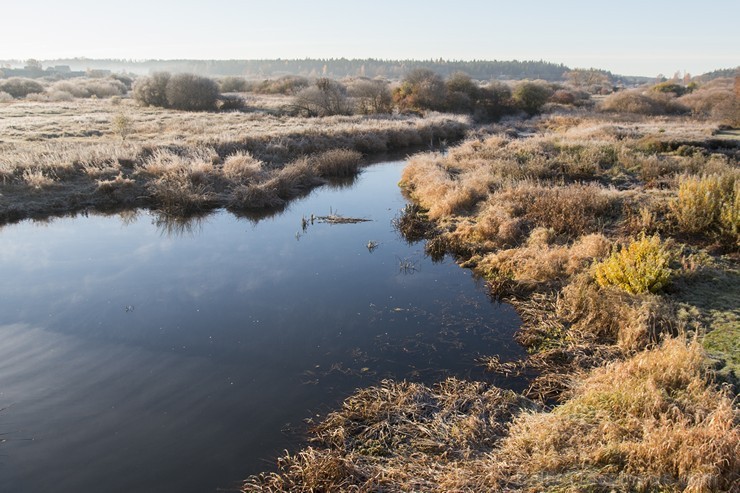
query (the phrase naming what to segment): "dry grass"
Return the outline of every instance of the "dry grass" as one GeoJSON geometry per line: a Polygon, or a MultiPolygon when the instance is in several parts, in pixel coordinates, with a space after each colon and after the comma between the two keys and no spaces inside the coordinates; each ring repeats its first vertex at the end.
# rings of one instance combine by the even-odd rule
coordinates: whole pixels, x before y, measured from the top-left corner
{"type": "MultiPolygon", "coordinates": [[[[740,485],[738,457],[740,450],[738,411],[729,390],[718,391],[699,342],[684,335],[708,331],[712,349],[736,347],[731,338],[736,309],[707,303],[722,298],[714,281],[691,281],[704,272],[706,237],[684,247],[670,239],[664,244],[649,232],[675,233],[679,209],[691,218],[699,215],[679,197],[690,194],[688,180],[732,175],[737,160],[731,146],[719,155],[706,124],[674,120],[599,119],[583,116],[576,119],[547,118],[539,123],[542,133],[524,140],[498,135],[470,140],[444,154],[414,155],[403,174],[401,185],[414,202],[396,221],[396,227],[411,240],[427,239],[426,252],[436,257],[448,252],[489,281],[492,291],[512,302],[523,320],[518,338],[532,353],[525,361],[501,363],[496,357],[482,359],[490,370],[508,374],[535,374],[525,395],[555,407],[521,412],[527,406],[479,383],[445,382],[431,389],[416,384],[384,382],[381,386],[359,391],[315,428],[311,447],[279,461],[279,472],[248,479],[243,491],[528,491],[735,491],[740,485]],[[675,281],[670,292],[651,293],[666,284],[666,271],[675,281]],[[485,395],[496,395],[492,412],[485,395]]],[[[714,184],[727,192],[712,211],[709,229],[717,230],[723,213],[732,224],[736,189],[714,184]]],[[[694,193],[689,203],[699,203],[706,194],[694,193]]]]}
{"type": "Polygon", "coordinates": [[[480,383],[449,379],[430,388],[421,384],[384,381],[380,385],[361,390],[345,401],[340,410],[332,413],[316,427],[312,446],[295,455],[287,455],[278,461],[280,472],[251,477],[245,483],[242,491],[273,492],[348,491],[368,492],[375,491],[479,491],[492,487],[494,476],[487,477],[486,468],[490,467],[490,453],[506,433],[506,425],[513,416],[525,410],[539,410],[536,404],[512,392],[480,383]]]}
{"type": "Polygon", "coordinates": [[[679,230],[685,233],[696,235],[713,235],[726,241],[727,245],[736,248],[740,246],[740,199],[737,195],[740,191],[740,172],[736,169],[729,169],[723,173],[699,176],[693,175],[686,175],[679,178],[677,196],[670,204],[670,210],[679,230]]]}
{"type": "Polygon", "coordinates": [[[583,489],[607,486],[621,490],[659,491],[728,491],[737,486],[740,449],[739,415],[728,396],[714,388],[706,371],[704,354],[698,342],[671,339],[655,350],[640,353],[625,361],[612,364],[592,372],[577,384],[570,399],[549,413],[526,414],[516,418],[499,452],[509,474],[506,481],[536,484],[543,480],[548,488],[572,484],[572,473],[585,473],[592,478],[581,478],[589,484],[578,485],[583,489]]]}
{"type": "Polygon", "coordinates": [[[247,209],[273,206],[322,182],[323,178],[353,175],[359,168],[361,153],[383,152],[417,144],[461,137],[470,124],[464,117],[431,114],[426,118],[393,116],[356,116],[307,119],[272,115],[268,112],[199,113],[197,118],[186,112],[137,107],[128,99],[109,101],[88,99],[71,102],[39,102],[19,101],[0,106],[0,221],[70,211],[80,207],[138,206],[162,209],[174,214],[227,206],[233,209],[247,209]],[[127,122],[125,141],[115,123],[125,111],[127,122]]]}
{"type": "Polygon", "coordinates": [[[711,385],[700,345],[680,338],[667,341],[657,348],[593,371],[576,385],[568,401],[547,413],[531,401],[486,384],[449,379],[430,388],[419,384],[388,382],[357,392],[313,430],[312,446],[278,460],[278,472],[250,477],[243,485],[244,492],[443,491],[473,492],[482,491],[729,491],[737,484],[740,437],[737,412],[728,396],[711,385]]]}

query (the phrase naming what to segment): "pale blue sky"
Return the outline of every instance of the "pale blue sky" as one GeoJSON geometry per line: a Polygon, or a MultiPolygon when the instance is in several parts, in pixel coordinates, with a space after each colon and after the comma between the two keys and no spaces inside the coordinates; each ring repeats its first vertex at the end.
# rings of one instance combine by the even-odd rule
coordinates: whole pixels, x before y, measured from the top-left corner
{"type": "Polygon", "coordinates": [[[651,76],[685,70],[695,75],[718,68],[727,68],[740,65],[740,0],[686,0],[531,1],[400,1],[379,0],[364,2],[345,0],[284,1],[192,0],[66,0],[2,0],[2,27],[0,31],[0,59],[52,58],[71,57],[144,59],[194,58],[199,59],[310,58],[471,59],[541,59],[577,67],[598,67],[622,74],[651,76]]]}

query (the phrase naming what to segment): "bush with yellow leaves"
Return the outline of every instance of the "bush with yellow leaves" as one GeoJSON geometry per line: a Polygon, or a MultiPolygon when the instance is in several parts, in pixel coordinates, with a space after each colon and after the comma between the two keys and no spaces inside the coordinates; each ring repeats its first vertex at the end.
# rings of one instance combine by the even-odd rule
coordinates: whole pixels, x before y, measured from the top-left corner
{"type": "Polygon", "coordinates": [[[648,292],[655,293],[663,289],[669,282],[672,274],[672,270],[669,265],[672,256],[670,251],[657,235],[648,237],[642,233],[639,238],[631,241],[620,249],[614,251],[610,257],[595,266],[594,275],[598,284],[602,286],[615,286],[631,294],[647,293],[648,292]]]}

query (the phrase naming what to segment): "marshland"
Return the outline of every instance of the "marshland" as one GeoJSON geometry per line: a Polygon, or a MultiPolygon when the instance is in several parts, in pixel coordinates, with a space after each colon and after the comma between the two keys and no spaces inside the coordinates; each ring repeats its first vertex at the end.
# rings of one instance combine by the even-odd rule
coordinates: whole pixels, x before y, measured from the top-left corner
{"type": "Polygon", "coordinates": [[[395,80],[290,76],[262,80],[160,72],[146,76],[94,74],[66,80],[0,78],[0,258],[3,268],[0,430],[4,433],[2,489],[86,491],[116,476],[107,491],[212,491],[219,488],[261,492],[431,491],[733,491],[740,486],[739,358],[740,300],[740,109],[737,71],[623,83],[604,70],[570,70],[557,80],[483,80],[416,67],[395,80]]]}

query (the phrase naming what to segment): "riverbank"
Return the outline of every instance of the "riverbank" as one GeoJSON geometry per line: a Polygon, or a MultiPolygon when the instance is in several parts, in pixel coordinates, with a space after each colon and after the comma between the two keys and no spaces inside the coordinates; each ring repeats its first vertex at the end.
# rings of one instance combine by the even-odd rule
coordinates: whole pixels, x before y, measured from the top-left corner
{"type": "Polygon", "coordinates": [[[346,176],[355,172],[362,156],[423,146],[436,146],[462,138],[470,125],[466,117],[436,114],[424,117],[404,116],[341,116],[318,118],[275,116],[267,112],[239,112],[199,113],[195,120],[192,113],[138,106],[129,100],[75,100],[70,102],[11,102],[0,106],[0,222],[11,222],[25,218],[64,214],[92,208],[102,210],[143,207],[158,210],[171,215],[185,215],[221,208],[237,211],[278,207],[287,200],[331,178],[346,176]]]}
{"type": "Polygon", "coordinates": [[[539,375],[521,397],[482,383],[449,380],[432,387],[390,382],[359,391],[315,428],[310,447],[279,460],[279,472],[248,478],[243,491],[635,491],[733,491],[739,484],[740,432],[736,399],[740,327],[738,267],[740,212],[738,141],[710,124],[679,118],[627,118],[580,115],[541,117],[532,137],[520,140],[500,133],[470,140],[444,154],[432,153],[412,157],[400,183],[414,203],[399,222],[402,231],[425,238],[429,256],[451,255],[488,281],[493,294],[514,304],[525,322],[518,335],[531,356],[515,365],[490,358],[482,361],[491,371],[512,374],[535,370],[539,375]]]}

